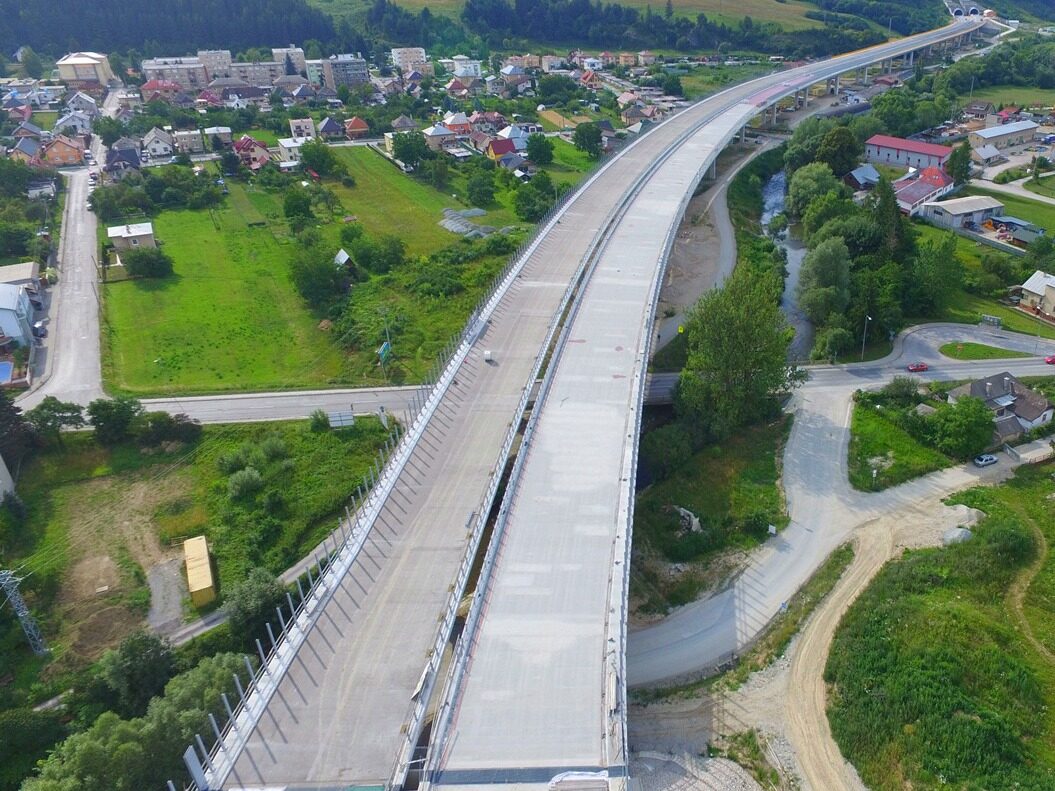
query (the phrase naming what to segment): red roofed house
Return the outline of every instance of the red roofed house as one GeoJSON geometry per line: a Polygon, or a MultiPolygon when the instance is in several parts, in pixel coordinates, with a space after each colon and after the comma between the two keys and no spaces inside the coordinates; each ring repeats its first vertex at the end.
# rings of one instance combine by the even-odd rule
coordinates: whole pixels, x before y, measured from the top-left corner
{"type": "Polygon", "coordinates": [[[445,85],[445,90],[449,97],[463,99],[469,97],[469,91],[466,85],[461,80],[454,78],[445,85]]]}
{"type": "Polygon", "coordinates": [[[233,150],[237,153],[242,164],[255,172],[270,162],[270,154],[265,144],[248,135],[244,135],[233,144],[233,150]]]}
{"type": "Polygon", "coordinates": [[[144,102],[148,102],[159,99],[164,100],[168,100],[183,91],[182,86],[178,83],[166,80],[152,79],[142,85],[140,89],[140,93],[144,102]]]}
{"type": "Polygon", "coordinates": [[[930,166],[902,178],[892,184],[900,210],[911,216],[918,214],[922,209],[924,203],[936,200],[954,189],[954,180],[939,167],[930,166]]]}
{"type": "Polygon", "coordinates": [[[364,120],[357,116],[355,116],[345,121],[344,126],[346,136],[350,139],[354,139],[362,137],[369,133],[369,125],[364,120]]]}
{"type": "Polygon", "coordinates": [[[865,142],[865,160],[871,163],[909,167],[920,169],[934,166],[943,167],[953,150],[949,147],[883,135],[874,135],[865,142]]]}
{"type": "Polygon", "coordinates": [[[49,165],[56,167],[81,165],[84,161],[84,146],[78,140],[62,135],[58,135],[43,146],[41,153],[41,160],[49,165]]]}
{"type": "Polygon", "coordinates": [[[489,158],[496,161],[508,154],[516,153],[516,144],[514,140],[505,138],[496,138],[491,140],[487,147],[486,153],[489,158]]]}
{"type": "Polygon", "coordinates": [[[592,70],[586,70],[583,74],[580,79],[582,85],[592,90],[595,90],[601,86],[601,81],[599,76],[592,70]]]}

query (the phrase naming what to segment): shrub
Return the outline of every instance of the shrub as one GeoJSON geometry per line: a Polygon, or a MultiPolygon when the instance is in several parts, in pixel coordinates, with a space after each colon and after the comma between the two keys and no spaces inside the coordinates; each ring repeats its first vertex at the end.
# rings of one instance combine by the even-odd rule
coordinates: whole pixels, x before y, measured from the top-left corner
{"type": "Polygon", "coordinates": [[[269,436],[260,445],[260,450],[268,461],[272,461],[282,458],[288,455],[288,449],[284,441],[279,436],[269,436]]]}
{"type": "Polygon", "coordinates": [[[121,256],[121,261],[128,274],[133,277],[158,278],[173,274],[173,262],[171,257],[159,248],[141,248],[136,250],[126,251],[121,256]]]}
{"type": "Polygon", "coordinates": [[[312,432],[319,433],[330,430],[331,426],[328,414],[323,409],[315,409],[310,416],[310,428],[312,432]]]}
{"type": "Polygon", "coordinates": [[[243,499],[257,492],[263,487],[264,481],[258,470],[253,467],[247,467],[232,474],[228,480],[228,493],[231,500],[243,499]]]}
{"type": "Polygon", "coordinates": [[[164,412],[149,412],[138,416],[133,422],[132,431],[139,443],[147,447],[157,445],[167,441],[194,442],[200,438],[202,431],[202,426],[199,422],[182,413],[174,415],[164,412]]]}

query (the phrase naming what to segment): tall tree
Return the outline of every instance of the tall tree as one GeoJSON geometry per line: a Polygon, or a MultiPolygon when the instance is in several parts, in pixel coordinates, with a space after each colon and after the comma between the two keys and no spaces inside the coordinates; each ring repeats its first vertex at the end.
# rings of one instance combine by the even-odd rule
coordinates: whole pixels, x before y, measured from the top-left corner
{"type": "Polygon", "coordinates": [[[946,167],[949,175],[958,186],[964,184],[971,179],[971,151],[969,143],[965,142],[954,148],[947,161],[946,167]]]}
{"type": "Polygon", "coordinates": [[[124,396],[119,396],[113,399],[102,398],[91,402],[87,408],[87,413],[95,430],[95,438],[101,445],[115,445],[129,438],[132,424],[135,418],[143,412],[143,407],[137,399],[124,396]]]}
{"type": "Polygon", "coordinates": [[[274,619],[276,607],[285,604],[285,591],[279,581],[265,569],[257,567],[251,570],[246,578],[236,583],[225,595],[224,609],[228,617],[231,633],[242,641],[243,648],[253,650],[255,639],[262,639],[266,637],[266,624],[274,619]]]}
{"type": "Polygon", "coordinates": [[[680,416],[717,437],[723,437],[740,427],[771,414],[775,407],[775,395],[794,386],[803,378],[797,368],[787,365],[787,354],[793,335],[777,302],[774,283],[751,275],[745,268],[738,268],[723,287],[706,294],[691,311],[686,326],[688,357],[679,381],[675,404],[680,416]]]}
{"type": "Polygon", "coordinates": [[[587,154],[591,158],[596,159],[600,156],[602,149],[602,134],[600,128],[595,123],[589,122],[580,124],[576,127],[573,136],[573,142],[575,147],[587,154]]]}
{"type": "Polygon", "coordinates": [[[804,260],[798,290],[801,307],[814,324],[824,324],[832,314],[841,314],[849,304],[850,292],[849,252],[842,238],[834,237],[822,242],[807,254],[804,260]]]}
{"type": "Polygon", "coordinates": [[[830,167],[825,162],[816,162],[803,166],[796,170],[789,183],[787,205],[789,213],[796,217],[802,217],[807,208],[813,200],[830,192],[840,195],[844,192],[844,187],[834,175],[830,167]]]}
{"type": "Polygon", "coordinates": [[[39,56],[30,48],[26,47],[23,51],[22,60],[22,67],[28,77],[39,79],[43,73],[43,65],[39,56]]]}
{"type": "Polygon", "coordinates": [[[7,391],[0,389],[0,453],[9,468],[13,470],[22,458],[32,447],[36,439],[33,427],[22,413],[21,409],[15,405],[7,391]]]}
{"type": "Polygon", "coordinates": [[[527,140],[527,156],[530,161],[537,166],[541,167],[550,164],[553,160],[554,144],[542,134],[536,133],[530,135],[527,140]]]}
{"type": "Polygon", "coordinates": [[[930,316],[938,314],[963,282],[963,271],[961,263],[956,254],[956,240],[952,233],[947,233],[936,239],[924,242],[918,248],[912,264],[910,281],[913,285],[906,296],[906,307],[911,315],[930,316]]]}
{"type": "Polygon", "coordinates": [[[862,148],[851,130],[844,126],[837,126],[826,133],[822,139],[817,151],[817,159],[827,164],[837,178],[841,178],[850,172],[857,164],[862,148]]]}
{"type": "Polygon", "coordinates": [[[83,409],[80,405],[72,402],[63,402],[53,396],[46,396],[38,405],[27,412],[25,417],[34,427],[39,434],[53,439],[62,444],[61,433],[64,428],[82,428],[85,424],[83,409]]]}
{"type": "Polygon", "coordinates": [[[100,671],[102,679],[113,695],[112,709],[124,717],[140,716],[146,712],[147,705],[153,697],[160,694],[175,672],[175,658],[167,641],[146,631],[137,631],[125,638],[117,648],[106,652],[100,660],[100,671]]]}

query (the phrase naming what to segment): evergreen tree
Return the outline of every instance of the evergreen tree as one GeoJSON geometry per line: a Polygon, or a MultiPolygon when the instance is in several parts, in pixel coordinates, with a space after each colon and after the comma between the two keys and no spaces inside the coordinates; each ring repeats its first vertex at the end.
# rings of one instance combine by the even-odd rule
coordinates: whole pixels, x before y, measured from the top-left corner
{"type": "Polygon", "coordinates": [[[13,470],[26,453],[33,447],[36,437],[33,427],[22,413],[21,409],[15,405],[7,391],[0,389],[0,453],[9,468],[13,470]]]}

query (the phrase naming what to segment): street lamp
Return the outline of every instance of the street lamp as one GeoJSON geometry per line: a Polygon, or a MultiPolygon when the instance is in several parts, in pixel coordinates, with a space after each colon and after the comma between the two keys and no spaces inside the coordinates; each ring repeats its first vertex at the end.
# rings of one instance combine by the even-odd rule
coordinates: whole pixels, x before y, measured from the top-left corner
{"type": "Polygon", "coordinates": [[[868,323],[872,317],[866,314],[865,319],[863,336],[862,337],[861,356],[861,360],[864,360],[865,349],[867,334],[868,323]]]}

